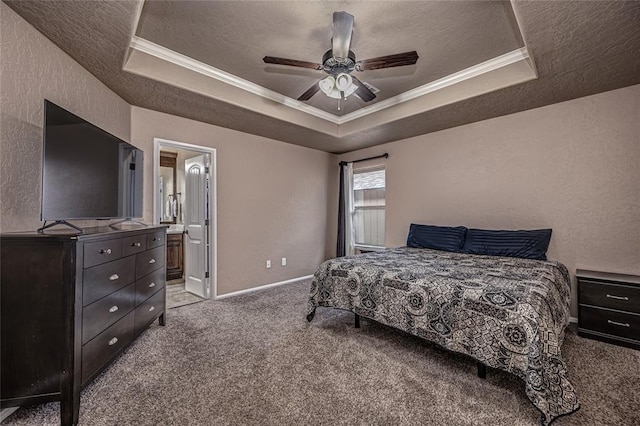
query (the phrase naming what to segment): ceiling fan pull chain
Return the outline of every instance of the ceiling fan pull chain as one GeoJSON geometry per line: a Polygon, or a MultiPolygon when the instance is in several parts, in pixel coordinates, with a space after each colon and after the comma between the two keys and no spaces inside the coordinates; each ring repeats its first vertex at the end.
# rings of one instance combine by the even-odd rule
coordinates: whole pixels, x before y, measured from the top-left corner
{"type": "Polygon", "coordinates": [[[338,111],[340,111],[340,104],[341,100],[339,97],[338,102],[338,111]]]}

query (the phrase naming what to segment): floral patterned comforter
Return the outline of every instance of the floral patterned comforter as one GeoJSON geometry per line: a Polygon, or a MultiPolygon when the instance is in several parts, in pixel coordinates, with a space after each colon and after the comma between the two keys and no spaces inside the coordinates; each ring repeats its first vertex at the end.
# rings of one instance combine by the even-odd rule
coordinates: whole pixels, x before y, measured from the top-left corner
{"type": "Polygon", "coordinates": [[[464,254],[406,247],[328,260],[319,267],[312,282],[308,307],[308,320],[312,319],[318,306],[344,309],[434,342],[447,349],[469,355],[488,366],[510,372],[524,380],[528,398],[542,413],[542,424],[547,425],[559,416],[576,411],[579,407],[575,390],[569,380],[560,350],[565,328],[569,324],[570,282],[567,268],[559,262],[464,254]]]}

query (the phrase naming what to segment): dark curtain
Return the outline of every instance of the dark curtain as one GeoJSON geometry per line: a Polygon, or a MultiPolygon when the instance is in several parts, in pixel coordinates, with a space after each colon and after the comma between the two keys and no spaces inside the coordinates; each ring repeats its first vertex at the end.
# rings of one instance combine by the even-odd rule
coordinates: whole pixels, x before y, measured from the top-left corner
{"type": "Polygon", "coordinates": [[[338,218],[338,227],[337,240],[336,257],[342,257],[346,255],[345,238],[345,202],[344,185],[346,162],[340,162],[340,180],[339,195],[338,218]]]}

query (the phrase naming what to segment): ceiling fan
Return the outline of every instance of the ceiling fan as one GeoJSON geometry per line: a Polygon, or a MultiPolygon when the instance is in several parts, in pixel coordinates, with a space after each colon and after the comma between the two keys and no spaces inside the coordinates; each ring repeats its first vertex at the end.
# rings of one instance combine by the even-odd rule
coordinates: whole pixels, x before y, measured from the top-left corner
{"type": "Polygon", "coordinates": [[[355,55],[350,49],[354,17],[347,12],[333,12],[333,26],[332,49],[328,50],[323,56],[321,64],[317,63],[267,56],[262,59],[265,63],[307,68],[323,71],[329,75],[313,85],[298,98],[299,101],[307,101],[321,89],[329,97],[341,100],[355,92],[365,103],[373,100],[376,96],[370,88],[356,77],[350,74],[354,71],[363,71],[402,66],[415,64],[418,59],[417,51],[413,51],[395,54],[357,61],[355,55]]]}

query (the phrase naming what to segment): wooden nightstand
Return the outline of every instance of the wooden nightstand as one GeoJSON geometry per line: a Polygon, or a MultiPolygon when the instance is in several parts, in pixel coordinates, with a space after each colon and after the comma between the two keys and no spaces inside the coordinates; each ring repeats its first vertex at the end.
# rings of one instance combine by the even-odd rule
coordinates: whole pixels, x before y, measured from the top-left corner
{"type": "Polygon", "coordinates": [[[640,276],[619,274],[584,270],[577,270],[579,314],[578,335],[640,350],[640,276]]]}

